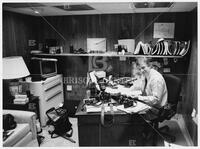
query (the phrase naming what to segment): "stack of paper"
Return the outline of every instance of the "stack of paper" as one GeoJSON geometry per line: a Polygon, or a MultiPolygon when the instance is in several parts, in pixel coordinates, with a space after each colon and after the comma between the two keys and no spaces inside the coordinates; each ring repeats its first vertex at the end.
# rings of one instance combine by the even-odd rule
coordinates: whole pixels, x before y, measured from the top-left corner
{"type": "Polygon", "coordinates": [[[139,90],[133,90],[130,88],[125,87],[121,85],[118,85],[116,89],[110,88],[111,87],[106,87],[105,92],[112,94],[118,94],[119,93],[123,95],[130,96],[138,96],[142,94],[143,93],[139,90]]]}
{"type": "MultiPolygon", "coordinates": [[[[86,105],[85,108],[86,108],[86,112],[101,112],[101,110],[102,106],[96,106],[86,105]]],[[[110,106],[105,106],[105,112],[107,112],[111,111],[110,106]]],[[[117,111],[117,109],[114,105],[113,107],[113,111],[117,111]]]]}
{"type": "Polygon", "coordinates": [[[124,105],[120,105],[116,107],[117,109],[123,111],[127,113],[136,113],[150,109],[151,107],[147,105],[140,102],[137,102],[137,105],[134,107],[124,108],[124,105]]]}
{"type": "Polygon", "coordinates": [[[15,95],[14,104],[25,104],[29,102],[29,97],[28,99],[27,95],[15,95]]]}
{"type": "Polygon", "coordinates": [[[24,104],[28,103],[29,99],[30,98],[15,98],[14,100],[14,104],[24,104]]]}

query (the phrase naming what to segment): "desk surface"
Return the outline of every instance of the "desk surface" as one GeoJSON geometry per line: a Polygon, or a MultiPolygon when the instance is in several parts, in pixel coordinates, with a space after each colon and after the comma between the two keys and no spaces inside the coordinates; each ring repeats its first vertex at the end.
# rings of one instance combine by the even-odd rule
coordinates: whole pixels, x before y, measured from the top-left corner
{"type": "MultiPolygon", "coordinates": [[[[86,115],[100,115],[100,112],[88,112],[90,113],[86,112],[85,108],[84,110],[84,105],[83,101],[81,101],[78,107],[75,115],[77,116],[86,115]]],[[[118,111],[120,110],[116,111],[113,113],[117,115],[121,115],[128,114],[126,112],[122,111],[118,111]]],[[[105,112],[105,114],[109,114],[112,112],[105,112]]]]}
{"type": "MultiPolygon", "coordinates": [[[[117,111],[114,111],[114,114],[117,115],[125,115],[130,112],[130,115],[131,114],[143,113],[150,108],[148,106],[143,104],[143,103],[138,102],[136,107],[132,107],[126,109],[125,110],[125,111],[119,109],[121,108],[117,108],[117,111]],[[141,112],[140,110],[141,107],[141,112]],[[127,111],[129,112],[124,112],[127,111]],[[130,109],[132,108],[132,110],[130,109]],[[133,111],[131,112],[129,111],[133,111]],[[136,112],[137,111],[139,112],[136,112]]],[[[86,112],[86,111],[84,107],[85,106],[83,102],[84,101],[81,101],[78,107],[75,115],[77,116],[88,115],[99,115],[102,113],[100,112],[86,112]]],[[[106,114],[111,114],[111,112],[109,111],[107,112],[104,113],[106,114]]],[[[101,108],[101,105],[100,106],[101,108]]]]}

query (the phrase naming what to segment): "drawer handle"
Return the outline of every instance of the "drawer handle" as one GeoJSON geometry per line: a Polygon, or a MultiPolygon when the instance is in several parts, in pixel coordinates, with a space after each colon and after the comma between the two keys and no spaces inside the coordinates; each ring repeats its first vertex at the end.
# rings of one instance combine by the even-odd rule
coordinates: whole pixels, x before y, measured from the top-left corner
{"type": "Polygon", "coordinates": [[[46,92],[57,86],[61,85],[61,82],[59,82],[52,85],[52,86],[46,89],[45,88],[45,92],[46,92]]]}
{"type": "Polygon", "coordinates": [[[61,77],[59,77],[56,75],[57,76],[47,78],[44,82],[44,85],[48,85],[47,84],[57,81],[56,82],[61,80],[61,77]]]}
{"type": "Polygon", "coordinates": [[[58,95],[62,93],[61,89],[60,91],[57,92],[46,100],[47,102],[58,95]]]}

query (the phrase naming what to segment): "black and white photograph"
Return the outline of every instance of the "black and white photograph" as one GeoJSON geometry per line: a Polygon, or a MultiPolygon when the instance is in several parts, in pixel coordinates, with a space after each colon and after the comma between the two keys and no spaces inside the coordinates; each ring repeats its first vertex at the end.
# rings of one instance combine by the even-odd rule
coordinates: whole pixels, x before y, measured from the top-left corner
{"type": "Polygon", "coordinates": [[[174,0],[163,1],[147,0],[112,1],[84,0],[46,1],[30,0],[26,1],[4,0],[1,3],[1,24],[2,40],[1,44],[2,54],[1,60],[2,68],[1,79],[2,115],[2,147],[77,147],[112,147],[116,148],[129,147],[191,147],[198,148],[198,143],[198,74],[198,1],[174,0]]]}

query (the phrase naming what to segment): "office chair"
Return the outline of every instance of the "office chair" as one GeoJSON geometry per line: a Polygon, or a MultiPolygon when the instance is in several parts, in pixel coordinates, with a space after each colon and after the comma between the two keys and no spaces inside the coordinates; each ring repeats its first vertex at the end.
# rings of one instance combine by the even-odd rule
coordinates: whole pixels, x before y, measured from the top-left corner
{"type": "Polygon", "coordinates": [[[166,133],[169,132],[169,127],[166,125],[162,127],[159,128],[159,123],[165,121],[163,120],[168,120],[172,118],[176,113],[178,101],[180,100],[181,83],[181,79],[173,75],[169,74],[164,74],[163,76],[165,80],[168,91],[168,101],[167,105],[166,105],[160,109],[158,119],[157,117],[154,121],[153,119],[154,126],[154,130],[155,129],[162,135],[163,139],[170,143],[175,142],[176,137],[166,133]],[[164,131],[165,130],[167,131],[164,131]]]}

